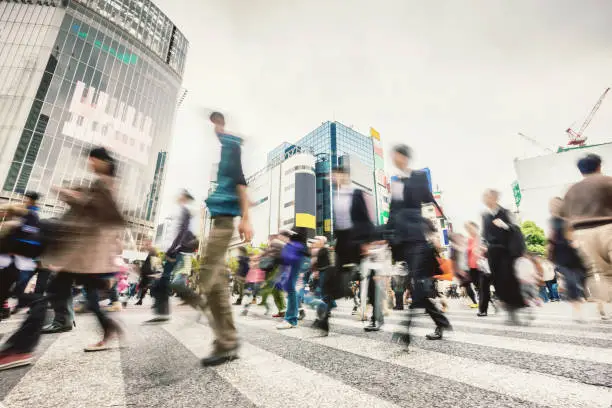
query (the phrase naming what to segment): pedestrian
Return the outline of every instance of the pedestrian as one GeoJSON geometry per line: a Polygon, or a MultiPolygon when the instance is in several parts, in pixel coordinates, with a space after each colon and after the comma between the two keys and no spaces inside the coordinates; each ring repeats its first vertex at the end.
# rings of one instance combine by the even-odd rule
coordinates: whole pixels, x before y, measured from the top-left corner
{"type": "Polygon", "coordinates": [[[192,217],[191,212],[188,206],[193,202],[193,196],[186,190],[182,190],[177,200],[178,206],[178,211],[171,219],[169,236],[171,240],[166,243],[165,258],[161,277],[154,283],[152,291],[155,300],[153,310],[155,316],[146,323],[154,323],[166,321],[170,319],[170,304],[169,299],[171,291],[171,285],[174,269],[183,261],[183,253],[191,253],[198,247],[194,243],[195,238],[193,234],[190,230],[190,226],[192,217]]]}
{"type": "Polygon", "coordinates": [[[366,245],[373,241],[374,230],[373,217],[373,205],[362,189],[354,188],[351,184],[348,166],[341,165],[333,168],[333,179],[337,186],[337,193],[334,198],[335,232],[336,241],[335,246],[335,264],[333,268],[329,268],[325,271],[322,284],[323,291],[323,298],[328,308],[314,323],[313,327],[322,330],[326,336],[329,331],[329,316],[335,299],[347,297],[347,288],[352,280],[352,295],[355,303],[353,311],[355,314],[357,307],[357,281],[361,280],[359,266],[366,253],[366,245]]]}
{"type": "Polygon", "coordinates": [[[467,259],[468,253],[466,238],[462,235],[457,233],[452,233],[449,238],[451,242],[450,253],[450,258],[452,265],[454,275],[460,283],[460,287],[464,289],[465,293],[471,301],[470,308],[478,308],[478,303],[472,286],[473,276],[470,272],[467,259]]]}
{"type": "Polygon", "coordinates": [[[250,269],[250,261],[248,251],[246,247],[240,247],[239,250],[238,263],[238,267],[236,272],[234,276],[234,283],[235,289],[238,293],[238,298],[234,304],[235,305],[241,305],[243,299],[245,287],[245,281],[250,269]]]}
{"type": "Polygon", "coordinates": [[[567,300],[571,303],[574,311],[574,319],[578,322],[584,322],[581,311],[582,305],[581,299],[583,290],[582,283],[587,270],[583,260],[578,251],[578,245],[576,241],[572,239],[572,232],[564,218],[560,217],[563,206],[563,199],[556,197],[551,200],[549,207],[551,215],[551,229],[548,252],[549,258],[556,266],[564,279],[565,285],[565,292],[567,300]]]}
{"type": "Polygon", "coordinates": [[[190,305],[203,311],[210,311],[211,325],[215,334],[214,350],[211,355],[201,360],[203,366],[215,366],[236,359],[238,355],[238,340],[231,307],[228,277],[226,273],[225,256],[234,232],[234,218],[239,217],[238,231],[243,242],[250,242],[252,238],[252,229],[249,217],[250,204],[247,193],[247,184],[242,170],[241,149],[242,139],[226,131],[224,114],[213,112],[209,118],[214,125],[216,134],[221,146],[221,157],[217,174],[217,187],[205,202],[212,219],[212,225],[204,255],[200,263],[199,278],[200,293],[190,290],[183,295],[183,299],[190,305]]]}
{"type": "Polygon", "coordinates": [[[479,225],[472,221],[465,223],[465,228],[468,233],[467,252],[467,258],[470,278],[477,288],[478,294],[478,317],[484,317],[488,316],[488,308],[490,303],[496,310],[496,306],[491,297],[491,275],[487,260],[484,255],[486,248],[483,244],[480,234],[479,225]]]}
{"type": "Polygon", "coordinates": [[[159,273],[161,269],[161,262],[159,259],[157,249],[153,246],[152,240],[149,239],[144,242],[144,248],[147,253],[147,255],[140,269],[140,281],[138,291],[138,300],[134,305],[142,305],[142,302],[146,294],[149,289],[155,275],[159,273]]]}
{"type": "Polygon", "coordinates": [[[517,313],[519,309],[526,305],[521,294],[519,282],[514,271],[514,262],[524,254],[524,247],[518,251],[516,241],[524,239],[519,229],[513,222],[510,212],[499,205],[499,192],[490,188],[484,193],[483,200],[487,210],[483,216],[483,238],[487,247],[487,257],[492,276],[496,294],[509,313],[509,324],[520,324],[517,313]]]}
{"type": "Polygon", "coordinates": [[[290,242],[284,246],[281,256],[284,269],[281,278],[280,284],[282,288],[287,294],[287,309],[283,322],[275,327],[279,330],[284,330],[297,327],[299,315],[299,306],[297,289],[296,287],[299,276],[304,263],[304,259],[308,256],[307,241],[307,232],[305,227],[294,227],[291,234],[290,242]]]}
{"type": "Polygon", "coordinates": [[[97,147],[89,151],[88,162],[89,167],[96,176],[90,187],[78,191],[61,188],[57,189],[59,198],[69,204],[71,209],[56,228],[57,233],[52,246],[47,242],[46,252],[42,254],[41,261],[44,265],[51,265],[58,273],[49,284],[47,296],[33,302],[28,317],[21,326],[6,342],[0,355],[0,369],[4,369],[29,364],[32,358],[32,353],[39,341],[46,314],[47,304],[50,299],[68,299],[74,282],[85,285],[88,295],[89,307],[94,313],[103,329],[102,340],[85,348],[85,351],[96,351],[108,349],[110,340],[123,333],[120,325],[100,310],[97,295],[97,289],[110,289],[115,271],[113,260],[118,251],[116,238],[123,229],[124,220],[114,195],[116,168],[116,162],[105,148],[97,147]]]}
{"type": "MultiPolygon", "coordinates": [[[[0,305],[4,304],[11,295],[18,298],[18,308],[25,306],[23,296],[27,285],[37,270],[37,259],[42,252],[43,244],[40,233],[40,222],[38,202],[40,195],[35,192],[27,192],[24,196],[23,203],[18,205],[11,204],[0,207],[0,217],[4,217],[5,223],[0,240],[0,305]]],[[[0,315],[0,320],[9,316],[11,311],[7,308],[5,312],[0,315]]]]}
{"type": "MultiPolygon", "coordinates": [[[[430,340],[438,340],[442,339],[444,331],[451,329],[450,322],[431,301],[430,296],[433,289],[432,277],[434,272],[432,266],[436,262],[435,255],[435,250],[427,238],[427,223],[422,214],[422,205],[427,202],[435,205],[442,214],[441,209],[433,197],[427,176],[424,172],[412,170],[409,166],[411,151],[407,145],[397,145],[393,150],[393,162],[399,174],[391,183],[391,200],[389,216],[389,220],[386,227],[389,235],[393,237],[392,244],[398,248],[395,252],[400,253],[409,270],[410,275],[412,302],[411,308],[420,307],[424,308],[436,325],[435,332],[426,336],[430,340]]],[[[393,339],[407,346],[410,342],[410,335],[396,332],[393,339]]],[[[406,323],[410,324],[411,319],[406,323]]]]}
{"type": "Polygon", "coordinates": [[[244,304],[243,309],[241,314],[245,317],[248,313],[249,306],[253,303],[256,303],[260,290],[262,284],[265,280],[265,273],[259,266],[260,259],[261,257],[256,254],[251,255],[249,271],[246,277],[245,282],[247,287],[250,294],[250,299],[244,304]]]}
{"type": "Polygon", "coordinates": [[[267,301],[268,297],[272,295],[278,312],[272,316],[275,318],[284,318],[285,314],[285,300],[283,292],[275,285],[281,271],[281,266],[282,262],[281,257],[282,250],[290,239],[290,234],[288,230],[283,230],[277,235],[270,236],[268,246],[261,257],[260,264],[260,268],[265,271],[266,279],[261,292],[262,296],[261,303],[265,308],[265,314],[269,314],[269,307],[267,301]]]}
{"type": "Polygon", "coordinates": [[[612,178],[602,174],[601,168],[602,162],[600,156],[590,154],[578,161],[578,167],[584,179],[574,185],[566,192],[562,212],[563,217],[567,219],[569,226],[573,231],[573,237],[579,245],[580,250],[584,253],[588,266],[585,292],[589,293],[596,302],[602,320],[607,320],[611,317],[606,313],[605,303],[612,301],[612,261],[609,248],[612,248],[612,178]]]}

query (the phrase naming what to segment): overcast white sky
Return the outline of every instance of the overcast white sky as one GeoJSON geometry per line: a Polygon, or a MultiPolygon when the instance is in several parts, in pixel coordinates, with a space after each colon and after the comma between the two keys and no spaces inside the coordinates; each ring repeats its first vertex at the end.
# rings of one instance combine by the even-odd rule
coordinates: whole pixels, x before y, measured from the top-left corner
{"type": "MultiPolygon", "coordinates": [[[[515,178],[513,158],[541,154],[542,150],[516,136],[519,131],[539,140],[541,144],[555,148],[566,143],[565,129],[572,124],[578,128],[603,90],[612,83],[612,2],[604,0],[430,0],[367,0],[154,0],[187,36],[190,46],[184,83],[190,94],[178,114],[166,183],[162,213],[167,213],[178,189],[185,186],[201,197],[206,194],[211,164],[219,159],[217,142],[202,115],[200,107],[215,108],[228,113],[230,127],[246,135],[244,162],[246,175],[265,165],[265,153],[283,140],[295,141],[324,121],[335,119],[366,134],[371,125],[381,133],[386,150],[399,141],[412,146],[416,155],[414,167],[431,167],[434,181],[444,192],[445,211],[456,223],[477,217],[480,212],[480,194],[487,187],[499,188],[504,194],[503,200],[509,207],[513,201],[510,185],[515,178]]],[[[587,132],[591,142],[609,141],[612,128],[612,100],[606,101],[587,132]]]]}

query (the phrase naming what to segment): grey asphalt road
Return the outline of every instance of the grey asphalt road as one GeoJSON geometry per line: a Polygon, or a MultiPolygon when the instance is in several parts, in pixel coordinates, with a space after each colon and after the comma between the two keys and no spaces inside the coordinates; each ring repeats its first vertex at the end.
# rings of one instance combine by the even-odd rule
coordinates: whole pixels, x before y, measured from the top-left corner
{"type": "MultiPolygon", "coordinates": [[[[448,315],[455,329],[442,341],[428,341],[423,336],[432,331],[432,321],[425,315],[417,314],[412,325],[413,343],[409,350],[391,342],[392,332],[406,332],[406,312],[392,312],[386,317],[384,331],[366,334],[359,318],[351,314],[350,304],[342,302],[333,315],[331,334],[325,338],[310,327],[314,313],[310,310],[298,328],[284,331],[275,328],[278,321],[264,314],[263,308],[252,306],[248,316],[239,316],[240,309],[236,307],[236,322],[241,340],[241,359],[216,368],[201,368],[198,361],[210,352],[213,334],[205,319],[198,324],[196,311],[175,305],[172,321],[162,325],[142,325],[149,316],[148,307],[131,306],[117,314],[129,331],[127,340],[105,352],[83,353],[83,347],[98,340],[98,327],[93,315],[77,315],[77,329],[67,333],[43,336],[33,365],[0,372],[0,401],[9,408],[56,407],[319,407],[582,407],[612,407],[612,323],[597,320],[594,305],[586,304],[585,315],[591,316],[586,324],[574,323],[568,304],[547,304],[538,311],[536,320],[528,327],[507,326],[503,314],[478,319],[474,311],[458,301],[453,301],[448,315]]],[[[0,334],[4,337],[18,326],[23,316],[0,322],[0,334]]]]}

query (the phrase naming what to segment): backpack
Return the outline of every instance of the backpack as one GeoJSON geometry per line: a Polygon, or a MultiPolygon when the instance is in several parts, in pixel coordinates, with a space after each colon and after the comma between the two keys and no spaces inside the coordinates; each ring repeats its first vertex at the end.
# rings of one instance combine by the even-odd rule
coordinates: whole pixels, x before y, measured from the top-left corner
{"type": "Polygon", "coordinates": [[[34,210],[29,210],[27,215],[22,218],[22,223],[11,230],[7,237],[4,238],[3,252],[10,253],[33,259],[37,258],[41,255],[43,250],[40,220],[38,213],[34,210]]]}
{"type": "Polygon", "coordinates": [[[197,237],[189,230],[188,230],[183,238],[179,251],[186,253],[191,253],[196,252],[199,247],[199,241],[197,237]]]}

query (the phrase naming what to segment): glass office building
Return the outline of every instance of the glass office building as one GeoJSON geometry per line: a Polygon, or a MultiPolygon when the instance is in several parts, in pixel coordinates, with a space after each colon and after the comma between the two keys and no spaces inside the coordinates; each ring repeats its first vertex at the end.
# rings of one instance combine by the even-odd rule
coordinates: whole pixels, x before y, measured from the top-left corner
{"type": "Polygon", "coordinates": [[[51,186],[74,186],[90,183],[92,175],[86,169],[86,153],[94,145],[103,145],[113,151],[118,161],[119,198],[131,228],[131,236],[137,243],[153,232],[177,104],[188,46],[186,39],[179,30],[151,1],[143,0],[0,1],[0,167],[0,202],[17,199],[28,189],[43,194],[41,209],[44,216],[56,216],[65,210],[51,186]]]}
{"type": "MultiPolygon", "coordinates": [[[[294,144],[308,149],[316,156],[316,194],[317,198],[316,223],[317,234],[332,237],[334,228],[333,221],[334,217],[333,202],[332,198],[334,189],[331,174],[333,168],[338,165],[348,164],[351,169],[351,179],[353,184],[376,197],[377,193],[374,172],[376,167],[373,141],[371,137],[360,133],[338,122],[331,122],[327,121],[294,144]]],[[[288,143],[284,143],[269,154],[269,158],[275,157],[274,152],[278,153],[288,143]]]]}

